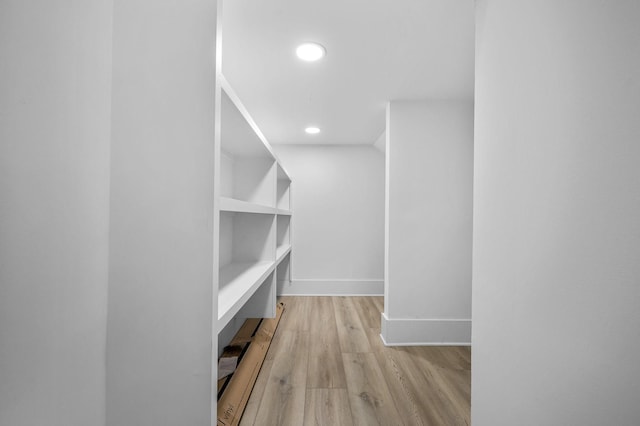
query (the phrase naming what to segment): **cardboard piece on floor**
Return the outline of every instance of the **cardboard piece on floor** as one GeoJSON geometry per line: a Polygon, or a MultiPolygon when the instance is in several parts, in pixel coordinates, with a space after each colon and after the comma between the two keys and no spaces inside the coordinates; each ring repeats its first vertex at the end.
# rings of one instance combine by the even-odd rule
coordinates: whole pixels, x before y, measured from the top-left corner
{"type": "MultiPolygon", "coordinates": [[[[263,319],[253,337],[246,351],[218,402],[217,409],[218,415],[217,422],[218,426],[235,426],[239,423],[260,370],[284,309],[284,305],[281,301],[276,307],[276,317],[272,319],[263,319]]],[[[246,329],[244,337],[246,339],[246,329]]]]}
{"type": "Polygon", "coordinates": [[[228,345],[231,346],[241,346],[244,344],[251,342],[252,337],[255,333],[262,320],[261,318],[250,318],[246,319],[244,323],[228,345]]]}
{"type": "Polygon", "coordinates": [[[236,370],[237,364],[241,359],[246,348],[251,341],[252,337],[257,330],[262,320],[261,318],[251,318],[246,320],[233,338],[229,345],[225,347],[218,363],[218,381],[217,386],[218,398],[230,379],[230,375],[236,370]]]}
{"type": "Polygon", "coordinates": [[[230,375],[235,371],[237,366],[238,360],[243,350],[243,346],[228,346],[225,350],[218,363],[218,378],[221,379],[226,377],[230,375]]]}

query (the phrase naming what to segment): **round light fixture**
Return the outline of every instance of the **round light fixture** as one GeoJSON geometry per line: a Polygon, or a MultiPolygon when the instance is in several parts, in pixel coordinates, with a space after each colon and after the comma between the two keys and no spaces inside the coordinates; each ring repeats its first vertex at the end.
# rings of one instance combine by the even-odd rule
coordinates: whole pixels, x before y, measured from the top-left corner
{"type": "Polygon", "coordinates": [[[325,49],[322,45],[315,43],[309,42],[299,45],[296,49],[296,55],[302,60],[310,62],[316,61],[324,57],[326,53],[325,49]]]}
{"type": "Polygon", "coordinates": [[[313,126],[305,128],[305,132],[308,134],[316,134],[320,133],[320,129],[318,127],[314,127],[313,126]]]}

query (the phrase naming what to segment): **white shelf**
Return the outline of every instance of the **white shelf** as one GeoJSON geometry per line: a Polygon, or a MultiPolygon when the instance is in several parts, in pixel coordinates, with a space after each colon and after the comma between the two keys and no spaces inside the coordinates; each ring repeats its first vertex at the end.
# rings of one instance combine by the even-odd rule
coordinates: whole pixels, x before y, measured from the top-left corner
{"type": "Polygon", "coordinates": [[[276,265],[280,263],[284,258],[291,250],[291,244],[284,244],[282,245],[277,247],[276,252],[276,265]]]}
{"type": "Polygon", "coordinates": [[[291,180],[288,174],[284,169],[281,164],[278,164],[278,168],[277,175],[278,180],[284,181],[288,181],[289,185],[291,181],[291,180]]]}
{"type": "Polygon", "coordinates": [[[232,263],[221,268],[219,276],[218,305],[218,332],[224,328],[227,324],[238,312],[260,286],[266,278],[275,268],[275,263],[271,261],[261,261],[252,263],[232,263]]]}
{"type": "Polygon", "coordinates": [[[237,95],[225,79],[221,76],[221,119],[222,123],[221,130],[221,148],[234,156],[269,158],[275,160],[275,155],[272,149],[240,100],[237,95]]]}
{"type": "MultiPolygon", "coordinates": [[[[280,211],[272,207],[267,206],[226,197],[220,197],[220,211],[239,212],[249,213],[270,214],[286,214],[288,213],[280,213],[280,211]]],[[[288,214],[290,215],[290,211],[288,214]]]]}
{"type": "Polygon", "coordinates": [[[278,215],[285,216],[291,216],[292,214],[292,212],[290,210],[278,209],[277,208],[276,212],[278,215]]]}

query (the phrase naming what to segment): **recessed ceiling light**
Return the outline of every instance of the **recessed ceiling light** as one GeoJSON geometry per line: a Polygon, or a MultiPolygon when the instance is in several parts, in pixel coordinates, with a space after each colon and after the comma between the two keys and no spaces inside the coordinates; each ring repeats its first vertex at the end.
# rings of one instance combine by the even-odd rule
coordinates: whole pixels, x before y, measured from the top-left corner
{"type": "Polygon", "coordinates": [[[304,129],[307,134],[316,134],[320,133],[320,129],[317,127],[308,127],[304,129]]]}
{"type": "Polygon", "coordinates": [[[296,54],[301,60],[308,61],[316,61],[324,57],[326,53],[325,49],[322,45],[315,43],[308,42],[310,43],[304,43],[298,46],[296,50],[296,54]]]}

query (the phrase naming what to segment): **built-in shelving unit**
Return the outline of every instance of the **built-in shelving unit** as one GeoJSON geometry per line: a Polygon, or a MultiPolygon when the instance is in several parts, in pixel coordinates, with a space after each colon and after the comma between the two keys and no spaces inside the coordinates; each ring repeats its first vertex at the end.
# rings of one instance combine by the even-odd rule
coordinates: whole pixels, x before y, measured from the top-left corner
{"type": "Polygon", "coordinates": [[[218,292],[218,332],[222,331],[233,318],[264,317],[275,317],[277,272],[279,264],[286,258],[288,263],[291,250],[291,180],[279,162],[272,149],[226,80],[221,77],[221,116],[219,150],[219,183],[215,201],[219,219],[219,268],[217,276],[218,292]]]}

